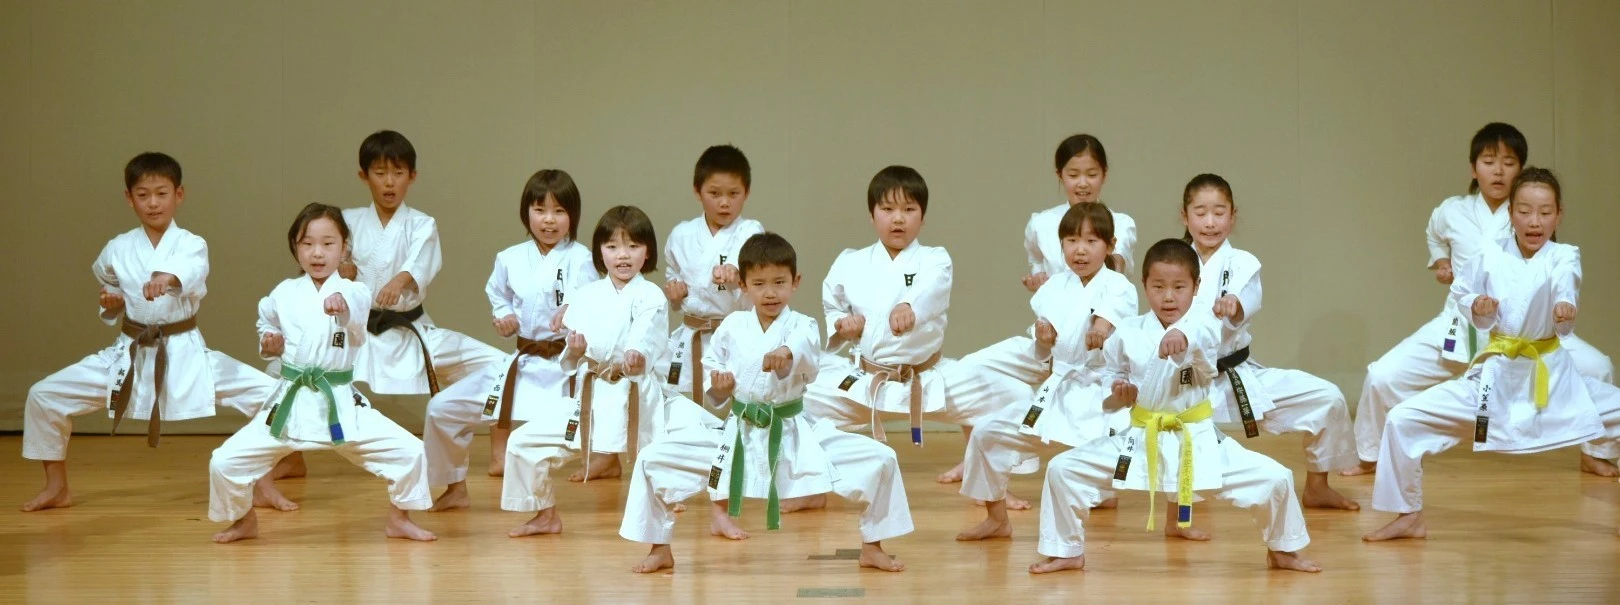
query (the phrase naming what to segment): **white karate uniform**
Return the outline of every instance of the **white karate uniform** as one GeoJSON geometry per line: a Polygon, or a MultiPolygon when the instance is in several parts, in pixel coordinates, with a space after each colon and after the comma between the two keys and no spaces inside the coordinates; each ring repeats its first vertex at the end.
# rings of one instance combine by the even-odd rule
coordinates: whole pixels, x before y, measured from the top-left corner
{"type": "MultiPolygon", "coordinates": [[[[1264,367],[1250,356],[1246,361],[1217,376],[1211,388],[1212,403],[1216,406],[1216,421],[1222,423],[1243,423],[1238,393],[1232,380],[1234,373],[1242,385],[1255,426],[1244,425],[1245,432],[1280,434],[1302,432],[1308,471],[1323,472],[1356,466],[1355,438],[1344,395],[1334,384],[1303,371],[1264,367]]],[[[1262,307],[1261,263],[1253,254],[1234,247],[1228,239],[1202,263],[1200,285],[1193,304],[1195,308],[1212,309],[1217,300],[1230,293],[1240,301],[1244,315],[1242,323],[1233,324],[1230,318],[1219,320],[1222,340],[1218,353],[1223,358],[1248,349],[1252,341],[1249,329],[1262,307]]]]}
{"type": "MultiPolygon", "coordinates": [[[[1534,358],[1492,354],[1472,365],[1463,377],[1442,383],[1389,411],[1380,450],[1373,499],[1374,509],[1408,514],[1422,509],[1422,458],[1451,448],[1472,437],[1474,450],[1508,453],[1535,453],[1597,439],[1604,454],[1616,455],[1615,439],[1620,436],[1620,389],[1575,372],[1569,351],[1560,348],[1540,356],[1548,374],[1548,396],[1545,408],[1537,409],[1533,386],[1538,367],[1534,358]],[[1480,435],[1480,417],[1484,417],[1484,435],[1480,435]]],[[[1461,267],[1450,289],[1457,309],[1470,309],[1480,295],[1498,300],[1497,316],[1469,319],[1478,332],[1537,341],[1556,338],[1573,330],[1573,323],[1555,323],[1554,306],[1563,301],[1577,306],[1581,271],[1578,247],[1549,241],[1529,259],[1523,257],[1513,239],[1508,238],[1482,250],[1461,267]]]]}
{"type": "MultiPolygon", "coordinates": [[[[91,268],[103,291],[122,294],[125,307],[116,314],[100,308],[100,320],[109,325],[118,325],[121,316],[138,323],[151,326],[180,322],[196,316],[207,290],[206,281],[209,271],[206,241],[172,223],[154,247],[142,227],[121,234],[106,243],[91,268]],[[181,286],[147,302],[142,290],[156,272],[176,275],[181,286]]],[[[30,388],[24,412],[23,458],[47,461],[65,460],[72,427],[71,417],[105,410],[112,417],[112,399],[125,380],[134,380],[123,419],[141,421],[149,419],[153,408],[155,348],[137,348],[135,377],[126,376],[130,367],[129,348],[132,338],[121,333],[110,346],[48,376],[30,388]]],[[[214,416],[216,405],[232,408],[251,418],[270,395],[276,381],[260,371],[207,347],[199,329],[167,336],[167,366],[160,420],[175,421],[214,416]]],[[[126,433],[145,433],[145,422],[125,423],[119,428],[126,433]]]]}
{"type": "MultiPolygon", "coordinates": [[[[624,538],[642,543],[669,544],[676,519],[673,506],[708,487],[712,500],[726,500],[732,497],[767,498],[773,480],[782,499],[832,492],[865,506],[860,522],[862,541],[869,543],[904,535],[914,530],[894,450],[867,437],[838,430],[832,423],[799,414],[783,421],[778,464],[773,471],[769,464],[769,429],[742,422],[735,414],[729,417],[721,431],[696,424],[681,428],[658,440],[641,453],[635,467],[620,533],[624,538]],[[733,450],[740,432],[745,467],[744,494],[730,494],[733,450]]],[[[713,347],[704,350],[706,368],[731,372],[737,381],[734,396],[739,402],[779,404],[800,399],[819,371],[820,337],[815,320],[788,309],[762,331],[757,313],[743,310],[729,315],[713,335],[713,347]],[[793,367],[785,378],[760,370],[765,355],[785,345],[793,354],[793,367]]]]}
{"type": "MultiPolygon", "coordinates": [[[[1059,224],[1071,205],[1065,203],[1032,215],[1026,227],[1024,242],[1030,264],[1030,274],[1045,273],[1052,279],[1072,272],[1062,251],[1062,239],[1058,233],[1059,224]]],[[[962,361],[988,368],[1000,374],[1012,377],[1031,385],[1038,385],[1044,380],[1049,369],[1046,364],[1032,357],[1032,336],[1028,334],[1007,339],[963,357],[962,361]]],[[[1114,222],[1115,252],[1125,260],[1125,266],[1114,269],[1128,281],[1134,267],[1134,247],[1137,238],[1135,221],[1126,214],[1111,211],[1114,222]]],[[[1137,293],[1133,286],[1120,293],[1129,296],[1131,312],[1124,316],[1135,315],[1137,293]]]]}
{"type": "MultiPolygon", "coordinates": [[[[1043,495],[1038,552],[1046,556],[1067,558],[1085,555],[1083,523],[1105,489],[1127,489],[1174,494],[1178,491],[1181,433],[1167,429],[1158,435],[1159,475],[1148,477],[1146,429],[1134,426],[1120,433],[1058,455],[1049,462],[1043,495]],[[1124,466],[1123,479],[1115,473],[1124,466]]],[[[1301,507],[1293,491],[1292,472],[1268,457],[1245,449],[1237,441],[1222,434],[1211,418],[1185,424],[1193,443],[1192,490],[1218,490],[1217,497],[1251,511],[1268,549],[1287,552],[1299,551],[1310,542],[1301,507]]],[[[1198,306],[1170,327],[1186,335],[1188,350],[1167,360],[1158,358],[1160,343],[1168,331],[1151,312],[1126,321],[1104,347],[1108,366],[1139,387],[1137,406],[1168,413],[1184,412],[1208,400],[1220,338],[1217,318],[1198,306]]]]}
{"type": "MultiPolygon", "coordinates": [[[[422,342],[426,343],[441,390],[469,375],[499,363],[504,356],[500,350],[458,332],[437,327],[425,310],[413,324],[423,340],[404,328],[391,329],[367,338],[356,363],[356,381],[365,383],[376,394],[405,395],[430,394],[429,383],[424,370],[422,342]]],[[[409,273],[416,284],[415,290],[405,289],[396,303],[382,310],[406,312],[423,305],[429,288],[442,266],[438,232],[434,218],[402,204],[384,227],[372,204],[364,207],[344,209],[343,216],[351,232],[352,258],[357,270],[356,280],[364,284],[374,293],[379,292],[400,272],[409,273]]]]}
{"type": "MultiPolygon", "coordinates": [[[[1465,310],[1457,310],[1448,297],[1439,314],[1368,366],[1367,373],[1355,416],[1355,430],[1359,459],[1371,462],[1377,460],[1386,414],[1390,409],[1447,380],[1458,377],[1467,366],[1471,351],[1481,350],[1488,335],[1480,334],[1471,344],[1465,310]]],[[[1454,276],[1484,247],[1494,246],[1497,240],[1512,236],[1508,202],[1492,212],[1481,194],[1449,197],[1433,211],[1426,232],[1431,270],[1442,259],[1451,258],[1454,276]]],[[[1613,383],[1613,365],[1610,359],[1572,333],[1560,335],[1561,346],[1567,350],[1579,374],[1605,382],[1613,383]]]]}
{"type": "Polygon", "coordinates": [[[1085,285],[1073,271],[1066,270],[1041,286],[1030,302],[1037,319],[1052,323],[1059,337],[1051,352],[1049,377],[1036,388],[1034,396],[1027,406],[1009,406],[1003,413],[973,431],[964,458],[962,495],[985,502],[1004,499],[1010,474],[1037,471],[1039,457],[1066,449],[1081,446],[1110,434],[1110,429],[1122,430],[1130,423],[1126,411],[1105,412],[1103,404],[1113,385],[1104,381],[1104,357],[1100,349],[1086,350],[1085,334],[1097,316],[1115,326],[1137,315],[1135,289],[1123,275],[1103,268],[1085,285]],[[1117,295],[1128,291],[1128,298],[1117,295]]]}
{"type": "MultiPolygon", "coordinates": [[[[845,249],[834,262],[823,284],[823,306],[832,350],[844,344],[836,335],[836,321],[851,315],[865,316],[865,326],[855,352],[860,357],[887,366],[920,364],[937,355],[944,341],[952,279],[951,258],[943,248],[924,246],[915,241],[892,259],[881,242],[859,250],[845,249]],[[909,304],[915,316],[914,328],[896,337],[889,328],[890,313],[901,304],[909,304]]],[[[861,371],[850,358],[831,354],[824,356],[819,378],[806,389],[806,413],[832,421],[840,430],[864,430],[873,424],[877,412],[909,415],[911,384],[876,379],[879,375],[861,371]]],[[[917,374],[923,393],[922,410],[929,419],[975,427],[1010,405],[1028,400],[1032,392],[1029,385],[974,365],[942,359],[930,369],[917,374]]]]}
{"type": "MultiPolygon", "coordinates": [[[[679,308],[684,317],[719,322],[734,312],[751,309],[752,305],[738,287],[713,284],[714,267],[725,264],[737,266],[740,249],[749,237],[765,230],[759,221],[740,217],[711,235],[705,216],[699,216],[676,225],[665,244],[666,280],[679,280],[687,284],[688,294],[679,308]]],[[[670,334],[667,353],[658,363],[658,372],[665,377],[669,389],[695,400],[702,400],[702,394],[693,395],[691,375],[694,331],[682,323],[670,334]]],[[[713,332],[701,332],[701,347],[708,348],[713,332]]],[[[711,410],[723,417],[728,410],[711,410]]]]}
{"type": "Polygon", "coordinates": [[[534,512],[552,507],[555,503],[550,472],[580,455],[582,430],[569,431],[569,425],[580,420],[580,399],[590,378],[593,395],[591,451],[599,455],[613,455],[643,446],[671,427],[692,424],[719,426],[719,420],[683,398],[666,394],[652,363],[666,347],[667,306],[662,289],[638,275],[620,289],[609,276],[582,286],[572,296],[564,316],[565,327],[585,337],[587,346],[582,359],[570,360],[565,352],[562,367],[571,377],[574,395],[559,405],[544,406],[531,412],[530,421],[514,430],[509,439],[502,500],[504,510],[534,512]],[[639,351],[648,362],[642,374],[628,375],[617,381],[587,375],[593,368],[622,367],[626,351],[639,351]],[[628,444],[629,392],[633,383],[639,392],[638,444],[628,444]]]}
{"type": "MultiPolygon", "coordinates": [[[[436,486],[464,482],[468,466],[468,451],[476,425],[492,425],[498,420],[500,406],[504,406],[504,387],[516,359],[516,376],[512,390],[514,423],[532,420],[543,407],[567,407],[568,376],[561,364],[561,354],[553,358],[512,353],[502,361],[448,387],[430,400],[426,413],[424,438],[430,484],[436,486]]],[[[544,255],[533,241],[526,241],[499,252],[485,290],[495,319],[517,316],[519,338],[540,342],[562,340],[564,335],[551,329],[553,317],[577,289],[599,279],[588,246],[566,239],[544,255]]]]}
{"type": "MultiPolygon", "coordinates": [[[[252,508],[253,484],[269,472],[277,460],[292,452],[331,450],[386,481],[392,504],[403,510],[424,510],[431,507],[422,441],[371,407],[350,384],[331,384],[332,401],[319,388],[298,387],[289,405],[284,396],[295,383],[282,377],[268,406],[214,451],[210,463],[210,520],[227,523],[244,517],[252,508]],[[272,434],[272,418],[286,414],[284,436],[272,434]],[[341,433],[334,433],[328,418],[333,404],[341,433]]],[[[367,336],[365,313],[373,296],[368,286],[333,275],[318,286],[307,275],[283,281],[259,303],[259,334],[281,334],[285,343],[281,367],[320,368],[328,372],[351,370],[367,336]],[[324,300],[333,294],[341,294],[350,312],[332,317],[325,312],[324,300]]]]}

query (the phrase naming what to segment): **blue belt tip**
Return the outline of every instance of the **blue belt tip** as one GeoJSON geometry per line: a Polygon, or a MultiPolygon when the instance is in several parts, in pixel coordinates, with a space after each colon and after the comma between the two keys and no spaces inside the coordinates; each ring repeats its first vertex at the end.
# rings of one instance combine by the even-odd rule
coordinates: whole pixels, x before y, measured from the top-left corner
{"type": "Polygon", "coordinates": [[[1190,506],[1178,506],[1178,522],[1190,522],[1191,513],[1192,511],[1190,506]]]}
{"type": "Polygon", "coordinates": [[[922,429],[919,427],[911,427],[911,435],[914,445],[922,445],[922,429]]]}

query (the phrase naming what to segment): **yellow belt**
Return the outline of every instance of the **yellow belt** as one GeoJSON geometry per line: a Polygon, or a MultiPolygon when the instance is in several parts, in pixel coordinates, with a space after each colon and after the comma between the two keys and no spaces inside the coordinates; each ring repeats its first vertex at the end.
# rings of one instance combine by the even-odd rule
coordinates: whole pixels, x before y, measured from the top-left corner
{"type": "Polygon", "coordinates": [[[1556,337],[1540,340],[1531,340],[1493,333],[1487,347],[1472,361],[1477,364],[1492,354],[1498,354],[1510,358],[1531,357],[1536,363],[1534,378],[1534,401],[1537,408],[1541,409],[1547,406],[1549,398],[1549,371],[1543,357],[1560,348],[1560,340],[1556,337]]]}
{"type": "Polygon", "coordinates": [[[1159,473],[1159,433],[1165,429],[1180,432],[1180,461],[1177,502],[1178,506],[1178,526],[1185,528],[1191,525],[1191,509],[1193,493],[1193,445],[1188,425],[1212,418],[1213,410],[1210,401],[1206,400],[1180,413],[1158,412],[1141,407],[1133,407],[1131,413],[1132,425],[1146,429],[1147,473],[1150,489],[1150,506],[1147,527],[1148,532],[1155,529],[1156,515],[1157,490],[1151,488],[1162,483],[1159,473]]]}

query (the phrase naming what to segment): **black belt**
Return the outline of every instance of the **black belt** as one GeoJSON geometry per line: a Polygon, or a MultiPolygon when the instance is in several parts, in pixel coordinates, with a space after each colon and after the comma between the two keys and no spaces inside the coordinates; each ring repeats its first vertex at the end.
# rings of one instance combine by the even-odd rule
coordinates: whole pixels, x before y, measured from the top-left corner
{"type": "Polygon", "coordinates": [[[1217,370],[1226,375],[1234,393],[1246,437],[1253,438],[1259,436],[1259,431],[1246,390],[1241,378],[1234,370],[1248,360],[1250,351],[1248,346],[1218,359],[1216,365],[1217,370]]]}
{"type": "Polygon", "coordinates": [[[431,354],[420,331],[415,327],[414,322],[425,314],[421,305],[403,312],[380,309],[371,309],[367,321],[367,331],[373,335],[379,335],[391,329],[400,328],[409,330],[418,340],[423,358],[424,369],[429,385],[430,395],[437,395],[440,389],[435,370],[433,366],[431,354]]]}

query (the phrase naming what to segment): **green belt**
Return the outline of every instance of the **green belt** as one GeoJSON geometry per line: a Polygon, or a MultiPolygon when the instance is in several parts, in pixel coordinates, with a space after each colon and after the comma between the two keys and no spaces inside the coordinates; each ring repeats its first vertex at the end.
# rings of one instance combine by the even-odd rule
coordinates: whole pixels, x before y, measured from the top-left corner
{"type": "Polygon", "coordinates": [[[306,388],[320,391],[328,401],[327,419],[333,444],[341,444],[345,442],[338,416],[337,402],[331,387],[351,384],[353,377],[353,370],[327,370],[317,367],[302,368],[285,362],[281,367],[281,377],[292,381],[282,400],[271,412],[270,428],[272,436],[284,439],[287,419],[291,416],[287,412],[291,407],[299,390],[306,388]]]}
{"type": "MultiPolygon", "coordinates": [[[[731,407],[732,415],[742,422],[761,428],[769,428],[768,447],[768,463],[770,471],[766,518],[768,531],[780,529],[780,506],[776,480],[776,471],[780,453],[784,421],[801,413],[804,408],[802,398],[778,404],[745,402],[733,400],[731,407]]],[[[745,449],[743,439],[744,426],[739,426],[733,449],[734,455],[731,466],[729,515],[738,518],[741,514],[744,487],[745,463],[745,449]]]]}

